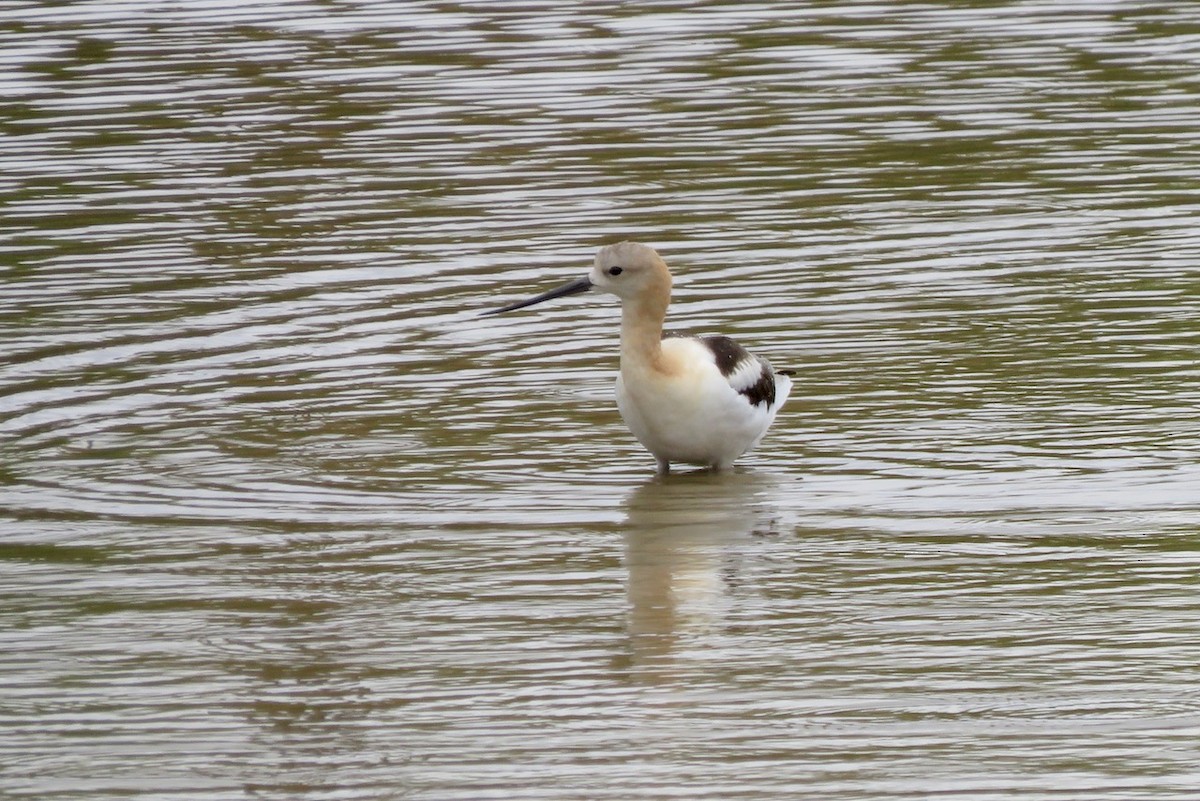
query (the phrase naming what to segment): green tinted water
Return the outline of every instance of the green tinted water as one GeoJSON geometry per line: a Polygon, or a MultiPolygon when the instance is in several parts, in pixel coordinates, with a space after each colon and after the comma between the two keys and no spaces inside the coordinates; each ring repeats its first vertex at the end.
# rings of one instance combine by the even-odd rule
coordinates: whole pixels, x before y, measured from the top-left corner
{"type": "Polygon", "coordinates": [[[171,3],[20,5],[0,10],[0,264],[0,622],[4,787],[14,798],[458,798],[1185,799],[1200,785],[1198,381],[1200,112],[1196,13],[1185,3],[605,4],[171,3]],[[656,245],[677,273],[673,328],[731,335],[801,376],[771,435],[734,476],[681,475],[662,482],[615,412],[616,307],[590,295],[497,320],[476,313],[583,273],[598,245],[626,236],[656,245]]]}

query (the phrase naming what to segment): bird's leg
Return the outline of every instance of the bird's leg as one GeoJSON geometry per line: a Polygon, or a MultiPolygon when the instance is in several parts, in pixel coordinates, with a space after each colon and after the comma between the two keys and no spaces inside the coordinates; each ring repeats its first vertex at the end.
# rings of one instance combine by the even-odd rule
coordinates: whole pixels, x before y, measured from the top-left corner
{"type": "Polygon", "coordinates": [[[664,458],[656,457],[658,475],[666,475],[670,473],[670,463],[664,458]]]}

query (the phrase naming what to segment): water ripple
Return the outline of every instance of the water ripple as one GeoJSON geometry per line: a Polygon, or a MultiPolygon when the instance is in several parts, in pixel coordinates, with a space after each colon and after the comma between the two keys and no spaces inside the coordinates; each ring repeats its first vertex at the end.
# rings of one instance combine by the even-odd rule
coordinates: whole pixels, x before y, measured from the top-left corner
{"type": "Polygon", "coordinates": [[[0,507],[7,784],[14,797],[297,798],[764,798],[808,789],[823,798],[1191,798],[1197,783],[1196,608],[1197,299],[1195,26],[1188,8],[1138,2],[954,4],[535,5],[221,2],[23,5],[0,9],[0,190],[4,293],[0,293],[0,507]],[[477,313],[583,273],[599,243],[639,237],[661,249],[678,277],[670,328],[733,335],[802,378],[762,449],[734,476],[659,479],[613,408],[618,312],[612,299],[591,296],[483,322],[477,313]]]}

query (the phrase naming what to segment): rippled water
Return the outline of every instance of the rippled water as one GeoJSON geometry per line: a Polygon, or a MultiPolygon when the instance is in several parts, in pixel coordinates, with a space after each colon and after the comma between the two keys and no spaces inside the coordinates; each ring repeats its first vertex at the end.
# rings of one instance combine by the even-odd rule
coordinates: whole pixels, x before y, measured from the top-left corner
{"type": "Polygon", "coordinates": [[[484,799],[719,798],[1186,799],[1200,789],[1200,366],[1200,82],[1200,24],[1191,3],[1087,2],[762,4],[187,2],[0,5],[0,354],[0,775],[11,798],[484,799]],[[659,478],[614,411],[615,306],[594,296],[482,321],[476,314],[582,273],[598,245],[628,236],[657,246],[677,272],[673,326],[698,333],[727,332],[801,377],[765,445],[733,475],[659,478]]]}

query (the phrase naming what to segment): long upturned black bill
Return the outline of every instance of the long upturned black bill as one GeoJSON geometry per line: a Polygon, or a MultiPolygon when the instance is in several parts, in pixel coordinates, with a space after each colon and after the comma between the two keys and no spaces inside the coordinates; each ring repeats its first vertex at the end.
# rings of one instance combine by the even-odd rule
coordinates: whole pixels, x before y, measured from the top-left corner
{"type": "Polygon", "coordinates": [[[593,286],[589,278],[586,276],[527,300],[521,301],[496,309],[483,312],[483,315],[491,315],[511,311],[540,303],[546,301],[589,291],[593,286]]]}

